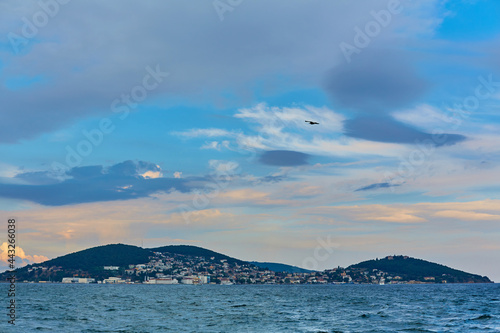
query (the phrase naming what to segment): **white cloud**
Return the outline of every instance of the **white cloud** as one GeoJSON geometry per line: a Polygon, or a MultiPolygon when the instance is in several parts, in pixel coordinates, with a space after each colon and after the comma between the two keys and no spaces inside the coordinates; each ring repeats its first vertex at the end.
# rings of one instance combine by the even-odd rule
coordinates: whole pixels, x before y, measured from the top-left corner
{"type": "Polygon", "coordinates": [[[161,178],[162,176],[162,172],[160,171],[154,171],[148,170],[150,171],[147,171],[142,174],[139,175],[143,177],[143,178],[148,179],[161,178]]]}
{"type": "Polygon", "coordinates": [[[221,142],[215,141],[208,142],[201,146],[201,149],[213,149],[219,151],[221,151],[222,148],[230,149],[229,145],[230,145],[229,141],[225,140],[221,142]]]}
{"type": "Polygon", "coordinates": [[[0,177],[4,177],[9,178],[15,177],[19,172],[19,168],[15,166],[2,162],[0,162],[0,177]]]}
{"type": "Polygon", "coordinates": [[[272,107],[268,106],[264,103],[260,103],[254,107],[239,109],[235,116],[236,118],[247,119],[251,122],[258,124],[257,131],[263,135],[276,136],[283,132],[283,130],[290,129],[294,129],[304,131],[309,131],[315,133],[337,133],[342,132],[342,123],[345,117],[325,107],[319,108],[311,106],[297,107],[272,107]],[[312,120],[320,123],[321,126],[316,126],[305,123],[306,120],[312,120]]]}
{"type": "Polygon", "coordinates": [[[455,124],[453,121],[452,115],[448,112],[439,109],[433,106],[426,104],[422,104],[413,109],[404,110],[393,113],[394,118],[402,122],[418,127],[423,130],[433,130],[437,128],[449,127],[455,124]]]}
{"type": "MultiPolygon", "coordinates": [[[[20,247],[16,245],[15,252],[15,266],[16,268],[25,266],[29,264],[38,263],[48,260],[47,256],[39,255],[27,255],[24,250],[20,247]]],[[[7,242],[3,242],[0,246],[0,266],[8,266],[9,262],[9,245],[7,242]]]]}
{"type": "Polygon", "coordinates": [[[187,131],[181,132],[172,132],[172,134],[176,135],[190,138],[203,137],[233,137],[237,135],[237,133],[230,131],[229,131],[222,129],[212,128],[208,128],[210,129],[192,129],[187,131]]]}
{"type": "Polygon", "coordinates": [[[239,163],[232,161],[210,160],[209,163],[209,167],[215,171],[217,175],[231,175],[235,173],[239,167],[239,163]]]}
{"type": "Polygon", "coordinates": [[[310,106],[288,108],[270,107],[262,103],[254,107],[238,110],[235,117],[241,118],[257,125],[255,129],[256,134],[238,134],[237,141],[240,147],[273,150],[292,150],[314,154],[332,156],[350,156],[372,154],[386,156],[397,156],[405,150],[403,146],[396,144],[367,141],[347,137],[342,134],[345,117],[327,108],[318,108],[310,106]],[[311,120],[318,121],[320,125],[309,125],[304,120],[311,120]]]}
{"type": "MultiPolygon", "coordinates": [[[[373,155],[396,157],[403,155],[409,148],[405,146],[393,143],[376,142],[353,138],[343,135],[343,126],[344,116],[326,107],[319,108],[311,106],[295,107],[274,107],[268,106],[263,102],[254,107],[239,109],[234,116],[241,119],[253,126],[252,132],[244,133],[241,129],[237,132],[214,128],[206,129],[193,129],[175,134],[189,138],[204,137],[227,137],[234,140],[239,149],[248,150],[291,150],[320,155],[347,157],[373,155]],[[304,120],[313,120],[319,122],[319,125],[310,125],[304,120]]],[[[207,142],[200,148],[219,150],[223,147],[229,149],[231,144],[229,140],[207,142]]]]}

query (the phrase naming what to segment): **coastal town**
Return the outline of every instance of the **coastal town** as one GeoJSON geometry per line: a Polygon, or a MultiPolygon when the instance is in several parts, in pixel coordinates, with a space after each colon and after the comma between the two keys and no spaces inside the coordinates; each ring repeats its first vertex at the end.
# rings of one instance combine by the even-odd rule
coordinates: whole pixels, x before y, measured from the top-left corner
{"type": "MultiPolygon", "coordinates": [[[[102,266],[94,276],[88,271],[72,271],[71,277],[60,275],[68,272],[57,266],[36,265],[28,268],[29,279],[24,282],[56,282],[85,284],[89,283],[116,284],[182,284],[193,285],[216,284],[224,285],[241,284],[380,284],[423,283],[447,283],[450,278],[444,275],[438,277],[429,275],[419,279],[409,279],[405,277],[388,273],[378,269],[355,268],[351,267],[345,268],[339,267],[318,272],[277,272],[264,267],[259,267],[249,263],[211,257],[192,256],[153,251],[154,255],[149,257],[149,262],[125,266],[102,266]],[[51,276],[60,278],[50,279],[51,276]]],[[[384,260],[393,260],[394,256],[387,256],[384,260]]]]}

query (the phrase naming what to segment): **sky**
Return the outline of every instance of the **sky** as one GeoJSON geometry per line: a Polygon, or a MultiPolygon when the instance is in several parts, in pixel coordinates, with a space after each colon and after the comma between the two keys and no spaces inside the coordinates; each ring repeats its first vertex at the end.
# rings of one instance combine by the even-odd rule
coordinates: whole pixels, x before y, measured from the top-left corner
{"type": "Polygon", "coordinates": [[[16,218],[18,265],[31,264],[98,245],[121,243],[147,247],[181,244],[200,246],[244,260],[278,262],[321,270],[394,254],[412,256],[500,280],[500,188],[500,20],[500,3],[495,0],[363,0],[357,1],[301,0],[99,1],[55,0],[25,1],[5,0],[0,5],[0,217],[4,220],[0,250],[0,270],[7,269],[7,219],[16,218]]]}

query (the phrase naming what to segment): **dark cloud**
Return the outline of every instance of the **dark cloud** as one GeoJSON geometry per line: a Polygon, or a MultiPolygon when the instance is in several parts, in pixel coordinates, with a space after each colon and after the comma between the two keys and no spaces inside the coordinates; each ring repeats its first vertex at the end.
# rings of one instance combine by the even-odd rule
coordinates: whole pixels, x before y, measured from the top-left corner
{"type": "Polygon", "coordinates": [[[27,172],[19,174],[16,175],[15,178],[20,179],[30,184],[36,185],[40,185],[53,184],[58,182],[58,180],[54,178],[50,175],[50,173],[42,171],[39,171],[35,172],[27,172]]]}
{"type": "Polygon", "coordinates": [[[281,182],[287,179],[288,179],[288,177],[283,175],[278,175],[280,176],[266,176],[259,179],[259,182],[268,183],[276,183],[281,182]]]}
{"type": "Polygon", "coordinates": [[[413,144],[424,141],[430,140],[435,146],[452,145],[466,139],[466,136],[455,134],[445,134],[442,140],[436,140],[436,137],[431,134],[423,132],[405,124],[399,122],[388,116],[361,116],[354,119],[346,120],[344,124],[345,134],[352,137],[373,141],[393,143],[406,143],[413,144]]]}
{"type": "Polygon", "coordinates": [[[423,79],[419,77],[408,60],[408,54],[391,50],[384,50],[366,49],[349,64],[342,64],[330,71],[327,75],[325,86],[326,90],[336,103],[344,108],[367,114],[382,114],[390,112],[396,108],[406,106],[416,100],[425,91],[427,84],[423,79]]]}
{"type": "MultiPolygon", "coordinates": [[[[171,74],[153,90],[148,91],[147,103],[153,103],[154,97],[163,96],[162,103],[169,97],[184,97],[195,103],[229,103],[221,97],[221,92],[234,92],[237,100],[248,99],[249,87],[265,78],[271,88],[287,90],[286,83],[274,84],[268,73],[275,73],[284,78],[295,88],[297,84],[307,87],[319,77],[332,62],[332,54],[338,54],[338,42],[351,38],[351,28],[359,15],[359,4],[324,0],[307,2],[301,0],[259,1],[246,1],[240,5],[228,5],[232,10],[225,12],[222,23],[211,0],[195,6],[189,1],[181,0],[151,2],[147,5],[131,0],[111,0],[105,3],[94,0],[61,5],[60,14],[51,19],[26,46],[20,44],[21,54],[15,54],[12,48],[0,48],[1,60],[10,65],[1,69],[4,81],[25,79],[34,82],[23,87],[0,85],[0,98],[4,112],[0,127],[0,142],[12,143],[66,126],[80,118],[112,115],[111,105],[113,101],[143,82],[147,66],[156,67],[171,74]],[[124,20],[124,16],[143,19],[124,20]]],[[[31,19],[36,6],[14,0],[2,0],[0,34],[5,37],[11,32],[21,35],[25,17],[31,19]]],[[[386,6],[387,0],[370,0],[368,6],[375,8],[386,6]]]]}
{"type": "Polygon", "coordinates": [[[387,188],[399,186],[402,184],[393,184],[385,182],[383,183],[377,183],[373,184],[360,188],[354,191],[364,191],[368,190],[384,188],[387,188]]]}
{"type": "Polygon", "coordinates": [[[130,161],[125,161],[121,163],[116,164],[108,168],[107,172],[109,175],[116,176],[126,176],[124,177],[133,176],[137,176],[139,167],[138,163],[132,162],[134,161],[128,160],[130,161]]]}
{"type": "Polygon", "coordinates": [[[278,150],[273,151],[267,151],[262,154],[259,159],[260,162],[267,165],[278,166],[298,166],[308,164],[307,160],[310,155],[299,152],[293,151],[278,150]]]}
{"type": "Polygon", "coordinates": [[[101,177],[103,173],[103,167],[101,166],[86,166],[82,167],[75,167],[71,169],[67,172],[67,175],[72,177],[73,178],[78,180],[89,179],[99,177],[101,177]]]}
{"type": "MultiPolygon", "coordinates": [[[[15,177],[31,183],[27,185],[13,184],[0,184],[0,197],[32,201],[43,205],[54,206],[91,202],[134,199],[149,196],[157,192],[175,190],[182,192],[189,192],[195,187],[191,183],[191,179],[163,178],[146,179],[139,174],[148,171],[158,171],[158,167],[154,164],[146,162],[125,161],[106,168],[99,166],[90,166],[73,168],[66,173],[72,178],[61,181],[54,180],[49,172],[35,172],[19,174],[15,177]]],[[[194,182],[203,183],[203,179],[194,179],[194,182]]]]}
{"type": "Polygon", "coordinates": [[[418,76],[412,65],[407,53],[401,51],[373,49],[365,50],[350,63],[339,66],[331,71],[327,77],[325,86],[327,91],[336,103],[342,107],[356,112],[357,116],[344,122],[345,135],[372,141],[395,143],[417,143],[415,141],[432,140],[436,146],[449,145],[465,140],[465,136],[447,133],[445,142],[434,142],[432,135],[397,121],[390,116],[391,112],[398,108],[411,106],[424,92],[428,86],[427,82],[418,76]]]}

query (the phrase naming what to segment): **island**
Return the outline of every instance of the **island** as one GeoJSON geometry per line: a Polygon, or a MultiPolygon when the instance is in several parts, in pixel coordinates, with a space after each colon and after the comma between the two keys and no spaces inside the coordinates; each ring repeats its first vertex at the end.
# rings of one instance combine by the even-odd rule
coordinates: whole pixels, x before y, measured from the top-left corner
{"type": "Polygon", "coordinates": [[[124,244],[111,244],[91,248],[62,256],[37,264],[30,265],[0,274],[0,281],[10,281],[11,276],[15,275],[17,281],[24,282],[91,283],[118,284],[126,283],[131,284],[139,283],[148,284],[219,284],[223,285],[240,284],[413,284],[438,283],[493,283],[488,277],[465,272],[435,263],[402,255],[391,255],[381,259],[369,260],[345,267],[337,267],[318,272],[284,264],[272,263],[249,262],[233,258],[223,254],[199,247],[186,245],[172,245],[150,249],[124,244]]]}

